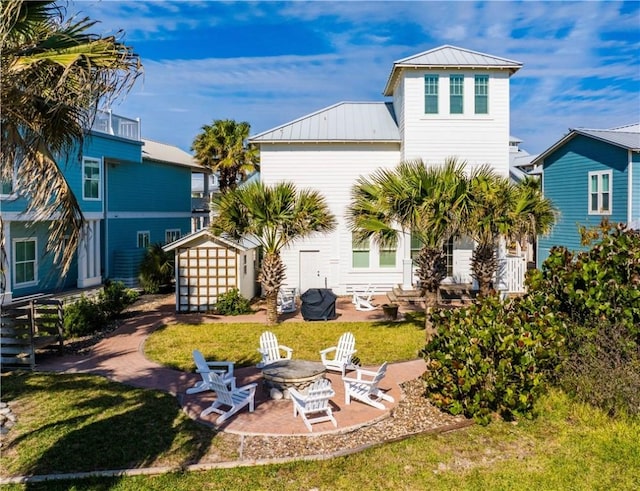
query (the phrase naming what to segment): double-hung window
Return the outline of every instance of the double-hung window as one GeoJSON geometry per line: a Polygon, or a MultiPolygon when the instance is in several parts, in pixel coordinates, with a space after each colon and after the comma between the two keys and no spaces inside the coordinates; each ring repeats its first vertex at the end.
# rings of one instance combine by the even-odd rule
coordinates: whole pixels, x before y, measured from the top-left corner
{"type": "Polygon", "coordinates": [[[396,249],[385,246],[381,246],[379,249],[379,264],[380,268],[392,268],[396,266],[396,249]]]}
{"type": "Polygon", "coordinates": [[[352,237],[352,268],[369,268],[370,244],[369,240],[359,241],[354,237],[352,237]]]}
{"type": "Polygon", "coordinates": [[[36,239],[15,239],[13,242],[13,258],[14,284],[17,286],[25,286],[37,283],[37,258],[36,254],[37,248],[37,244],[36,239]]]}
{"type": "Polygon", "coordinates": [[[425,114],[438,114],[438,87],[439,79],[438,75],[424,75],[425,95],[425,114]]]}
{"type": "Polygon", "coordinates": [[[88,200],[97,200],[101,199],[101,163],[100,159],[88,157],[83,157],[83,199],[88,200]]]}
{"type": "Polygon", "coordinates": [[[589,172],[589,214],[604,215],[609,215],[612,211],[612,171],[599,171],[597,172],[589,172]]]}
{"type": "Polygon", "coordinates": [[[488,86],[489,80],[487,75],[475,75],[475,114],[488,114],[488,86]]]}
{"type": "Polygon", "coordinates": [[[463,97],[464,89],[464,75],[450,75],[450,114],[462,114],[464,105],[463,97]]]}
{"type": "Polygon", "coordinates": [[[180,229],[168,229],[166,230],[165,231],[165,243],[168,243],[167,244],[179,239],[181,235],[181,233],[180,229]]]}
{"type": "Polygon", "coordinates": [[[150,243],[150,232],[148,231],[138,231],[137,234],[137,247],[140,248],[145,248],[149,247],[150,243]]]}

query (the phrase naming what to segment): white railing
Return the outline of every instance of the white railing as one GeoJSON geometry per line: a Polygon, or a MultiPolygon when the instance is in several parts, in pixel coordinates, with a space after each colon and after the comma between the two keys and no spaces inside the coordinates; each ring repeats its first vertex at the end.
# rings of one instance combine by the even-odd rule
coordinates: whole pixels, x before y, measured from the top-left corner
{"type": "Polygon", "coordinates": [[[134,119],[128,118],[114,114],[109,110],[98,110],[95,119],[92,130],[136,141],[140,141],[140,123],[139,119],[134,119]]]}
{"type": "Polygon", "coordinates": [[[511,293],[523,293],[526,291],[524,282],[527,268],[526,256],[507,256],[500,259],[500,263],[498,271],[496,274],[498,279],[497,284],[500,291],[511,293]]]}

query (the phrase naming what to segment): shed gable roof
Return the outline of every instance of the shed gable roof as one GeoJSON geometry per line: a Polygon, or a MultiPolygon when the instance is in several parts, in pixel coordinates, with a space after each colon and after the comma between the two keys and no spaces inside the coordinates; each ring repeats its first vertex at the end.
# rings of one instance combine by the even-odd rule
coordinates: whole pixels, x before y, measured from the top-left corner
{"type": "Polygon", "coordinates": [[[212,234],[208,229],[202,229],[202,230],[186,235],[175,241],[163,246],[163,250],[169,252],[181,248],[187,248],[194,247],[209,241],[216,243],[226,248],[230,248],[239,251],[245,252],[251,249],[258,247],[258,245],[249,239],[242,239],[238,241],[212,234]]]}
{"type": "Polygon", "coordinates": [[[394,62],[393,67],[383,93],[386,97],[393,95],[393,88],[402,70],[406,68],[472,68],[495,69],[507,69],[513,74],[523,66],[521,62],[449,45],[445,45],[394,62]]]}
{"type": "Polygon", "coordinates": [[[384,102],[341,102],[280,126],[255,135],[248,140],[253,143],[276,142],[354,142],[358,141],[377,142],[400,142],[400,136],[392,104],[384,102]]]}

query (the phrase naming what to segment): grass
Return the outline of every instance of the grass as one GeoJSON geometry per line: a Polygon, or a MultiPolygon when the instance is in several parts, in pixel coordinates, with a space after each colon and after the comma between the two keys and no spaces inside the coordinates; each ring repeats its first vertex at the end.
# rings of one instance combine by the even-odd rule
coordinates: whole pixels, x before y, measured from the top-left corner
{"type": "MultiPolygon", "coordinates": [[[[2,489],[93,490],[177,490],[210,489],[220,490],[353,489],[355,483],[365,489],[500,490],[586,490],[603,489],[630,490],[640,488],[640,421],[636,419],[611,419],[597,409],[570,401],[564,394],[554,391],[542,398],[537,407],[538,419],[515,424],[496,421],[486,427],[477,426],[445,434],[416,436],[400,442],[385,444],[354,455],[322,461],[312,461],[187,473],[179,472],[157,476],[122,477],[12,485],[4,485],[2,489]]],[[[239,441],[196,424],[182,415],[173,397],[153,391],[134,389],[90,375],[76,375],[12,373],[2,376],[3,399],[12,401],[19,421],[3,444],[0,466],[5,474],[35,474],[163,465],[176,466],[215,455],[234,458],[239,441]]]]}
{"type": "Polygon", "coordinates": [[[260,359],[257,350],[261,333],[268,329],[276,333],[279,343],[292,348],[296,359],[320,360],[320,350],[337,344],[340,335],[349,330],[355,335],[357,354],[363,365],[378,365],[385,361],[393,362],[416,359],[425,342],[424,315],[417,314],[402,322],[343,322],[329,321],[282,323],[268,328],[261,323],[245,323],[173,324],[164,326],[152,334],[145,343],[145,356],[167,366],[189,372],[195,368],[191,353],[193,349],[199,349],[208,360],[234,360],[237,366],[255,365],[260,359]]]}

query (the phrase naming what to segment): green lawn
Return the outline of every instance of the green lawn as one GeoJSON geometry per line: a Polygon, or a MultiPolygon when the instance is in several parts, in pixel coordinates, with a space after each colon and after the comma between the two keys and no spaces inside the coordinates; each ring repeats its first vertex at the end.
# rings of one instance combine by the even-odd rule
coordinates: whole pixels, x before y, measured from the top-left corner
{"type": "Polygon", "coordinates": [[[199,349],[208,360],[226,360],[235,361],[237,366],[253,365],[261,359],[257,351],[260,334],[268,329],[275,333],[280,343],[294,349],[293,358],[320,360],[319,351],[330,346],[335,346],[341,334],[349,330],[355,335],[357,354],[363,365],[378,365],[385,361],[393,362],[415,359],[425,344],[424,315],[415,314],[402,322],[345,322],[329,321],[282,323],[268,328],[261,323],[245,323],[173,324],[165,326],[153,333],[145,342],[145,355],[151,359],[168,366],[187,371],[195,369],[191,353],[193,349],[199,349]]]}
{"type": "MultiPolygon", "coordinates": [[[[225,490],[351,489],[436,490],[595,490],[631,490],[640,488],[640,422],[636,420],[612,420],[598,410],[571,402],[560,392],[552,392],[538,403],[539,417],[532,421],[522,421],[517,424],[496,422],[486,427],[475,426],[446,434],[416,436],[403,441],[382,445],[354,455],[327,460],[128,478],[124,477],[14,485],[3,485],[3,489],[182,490],[206,489],[225,490]]],[[[158,392],[131,388],[91,375],[10,373],[1,377],[3,400],[11,400],[19,421],[3,442],[0,466],[4,474],[37,474],[165,465],[177,467],[201,459],[219,461],[221,456],[234,459],[239,443],[238,437],[216,433],[191,421],[183,415],[173,397],[158,392]]]]}

